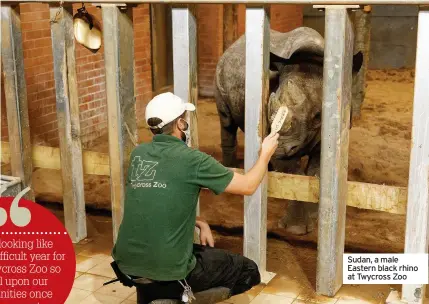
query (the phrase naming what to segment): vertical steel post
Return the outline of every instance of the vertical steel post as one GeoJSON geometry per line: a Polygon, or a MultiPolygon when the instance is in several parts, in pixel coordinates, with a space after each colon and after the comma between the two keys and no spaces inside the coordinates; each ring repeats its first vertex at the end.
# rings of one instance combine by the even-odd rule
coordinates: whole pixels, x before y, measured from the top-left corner
{"type": "MultiPolygon", "coordinates": [[[[419,13],[415,80],[414,99],[413,116],[412,139],[409,177],[408,186],[408,198],[406,228],[405,253],[428,253],[429,239],[429,43],[428,39],[429,27],[429,9],[422,7],[419,13]]],[[[410,303],[422,303],[425,296],[425,288],[424,284],[404,284],[402,288],[402,299],[410,303]]]]}
{"type": "Polygon", "coordinates": [[[347,188],[349,132],[351,109],[353,45],[354,37],[350,14],[346,6],[325,6],[325,41],[323,86],[321,162],[318,237],[318,256],[316,289],[318,293],[333,297],[342,285],[342,260],[344,249],[347,188]]]}
{"type": "MultiPolygon", "coordinates": [[[[8,126],[8,130],[11,155],[11,165],[12,175],[20,178],[23,188],[31,186],[32,170],[32,163],[30,133],[28,111],[26,83],[25,78],[21,28],[21,24],[19,10],[19,6],[2,5],[1,10],[1,54],[4,78],[4,85],[8,126]]],[[[34,200],[34,195],[33,191],[29,191],[25,196],[27,199],[34,200]]]]}
{"type": "MultiPolygon", "coordinates": [[[[245,93],[245,172],[249,171],[255,164],[259,156],[259,151],[263,140],[267,133],[267,102],[269,90],[269,50],[270,32],[269,9],[265,6],[246,7],[246,70],[245,93]]],[[[267,173],[261,184],[253,195],[245,197],[244,214],[244,255],[249,258],[255,261],[258,266],[262,276],[264,276],[266,269],[267,221],[267,173]]]]}
{"type": "MultiPolygon", "coordinates": [[[[174,94],[178,96],[187,102],[193,103],[197,108],[198,94],[197,67],[197,25],[194,5],[175,5],[172,9],[173,41],[173,62],[174,84],[174,94]]],[[[197,115],[197,111],[193,111],[188,118],[191,137],[189,145],[198,149],[198,138],[197,115]]],[[[197,209],[197,215],[199,215],[199,203],[197,209]]]]}
{"type": "Polygon", "coordinates": [[[137,129],[135,109],[134,82],[134,41],[132,11],[131,7],[119,7],[115,5],[102,4],[104,55],[105,60],[106,88],[108,119],[109,143],[110,169],[112,216],[114,239],[116,242],[118,230],[123,217],[125,193],[125,184],[130,154],[134,147],[133,141],[137,138],[137,129]]]}

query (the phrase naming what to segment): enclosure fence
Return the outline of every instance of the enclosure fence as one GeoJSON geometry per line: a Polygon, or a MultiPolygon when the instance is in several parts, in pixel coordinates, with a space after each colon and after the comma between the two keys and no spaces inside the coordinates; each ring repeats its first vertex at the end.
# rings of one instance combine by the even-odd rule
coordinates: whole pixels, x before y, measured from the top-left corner
{"type": "MultiPolygon", "coordinates": [[[[134,89],[134,48],[131,4],[146,3],[172,3],[174,87],[175,94],[196,105],[198,96],[197,83],[197,28],[194,3],[247,3],[246,12],[245,156],[245,171],[249,170],[256,162],[263,138],[267,135],[267,123],[264,117],[269,88],[269,15],[266,4],[276,3],[289,4],[312,4],[325,11],[325,48],[323,86],[321,170],[320,182],[315,178],[269,172],[254,195],[245,197],[244,220],[244,255],[256,261],[262,274],[266,274],[267,234],[267,195],[282,198],[314,202],[319,202],[317,281],[317,293],[333,296],[342,285],[342,259],[344,250],[346,205],[357,201],[357,207],[407,214],[405,253],[427,253],[429,232],[429,34],[429,0],[354,0],[290,0],[286,1],[220,0],[173,1],[149,0],[140,1],[100,0],[85,1],[99,4],[102,9],[109,140],[109,157],[101,158],[92,152],[83,153],[81,147],[73,17],[71,3],[84,1],[64,0],[62,10],[58,10],[58,1],[6,1],[1,2],[2,59],[9,135],[9,144],[2,142],[2,159],[9,155],[13,175],[21,178],[24,187],[31,185],[31,180],[34,155],[45,155],[46,150],[31,147],[19,8],[18,4],[25,2],[44,2],[50,4],[51,28],[58,127],[60,142],[60,163],[52,165],[62,169],[65,225],[74,243],[87,237],[83,173],[110,175],[113,231],[115,240],[124,211],[125,177],[129,155],[134,146],[131,137],[137,138],[134,89]],[[353,29],[350,12],[370,4],[420,5],[418,28],[411,158],[408,191],[402,188],[347,182],[353,45],[353,29]]],[[[402,299],[414,303],[422,303],[425,291],[424,284],[403,285],[402,299]]],[[[191,145],[198,148],[197,112],[191,115],[191,145]]],[[[52,153],[59,153],[55,148],[47,148],[52,153]]]]}

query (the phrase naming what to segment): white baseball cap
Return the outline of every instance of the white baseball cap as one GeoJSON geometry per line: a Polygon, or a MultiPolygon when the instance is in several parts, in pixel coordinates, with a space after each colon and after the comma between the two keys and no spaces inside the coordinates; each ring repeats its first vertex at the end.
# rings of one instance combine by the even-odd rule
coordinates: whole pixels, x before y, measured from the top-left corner
{"type": "Polygon", "coordinates": [[[145,114],[146,124],[150,118],[158,118],[162,120],[162,122],[156,126],[148,126],[153,129],[161,128],[174,120],[184,113],[186,111],[194,111],[196,107],[192,104],[186,102],[179,97],[169,92],[163,93],[156,96],[149,102],[146,108],[145,114]]]}

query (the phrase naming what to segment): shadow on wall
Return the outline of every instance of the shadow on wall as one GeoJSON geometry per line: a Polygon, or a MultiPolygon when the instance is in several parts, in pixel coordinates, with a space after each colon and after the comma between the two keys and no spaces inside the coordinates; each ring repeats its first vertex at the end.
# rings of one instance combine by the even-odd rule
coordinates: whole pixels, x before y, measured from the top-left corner
{"type": "MultiPolygon", "coordinates": [[[[418,7],[413,5],[407,6],[384,6],[372,6],[370,53],[369,69],[386,69],[413,68],[415,64],[417,33],[418,7]]],[[[324,36],[324,13],[307,5],[304,9],[304,25],[315,29],[324,36]]]]}

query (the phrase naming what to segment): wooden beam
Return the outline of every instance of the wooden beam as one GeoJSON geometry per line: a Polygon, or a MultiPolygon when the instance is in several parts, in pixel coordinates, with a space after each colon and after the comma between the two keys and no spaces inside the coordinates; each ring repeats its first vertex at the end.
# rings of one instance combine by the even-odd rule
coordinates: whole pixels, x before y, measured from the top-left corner
{"type": "MultiPolygon", "coordinates": [[[[174,93],[185,101],[194,104],[196,108],[198,99],[197,56],[197,24],[195,12],[197,7],[190,5],[179,5],[172,8],[173,62],[174,84],[174,93]]],[[[194,112],[188,113],[187,121],[189,122],[190,132],[190,138],[188,145],[198,149],[197,108],[194,112]]],[[[200,214],[198,202],[196,214],[200,214]]]]}
{"type": "MultiPolygon", "coordinates": [[[[8,126],[8,133],[11,144],[11,165],[12,175],[21,179],[23,189],[31,185],[32,171],[30,134],[27,99],[27,94],[25,77],[20,15],[19,12],[19,6],[1,6],[1,55],[3,68],[5,97],[8,126]]],[[[34,200],[34,193],[31,189],[25,196],[28,200],[34,200]]]]}
{"type": "Polygon", "coordinates": [[[120,8],[114,5],[102,5],[104,51],[106,82],[106,90],[108,114],[109,147],[110,163],[110,171],[112,214],[113,234],[114,241],[116,241],[118,230],[123,217],[125,192],[125,184],[128,165],[130,155],[134,147],[133,141],[137,138],[137,131],[135,109],[134,84],[134,43],[132,9],[131,7],[125,8],[120,8]]]}
{"type": "MultiPolygon", "coordinates": [[[[421,9],[419,13],[415,81],[413,115],[412,144],[410,162],[408,201],[406,228],[405,253],[428,253],[429,239],[429,88],[429,45],[427,33],[429,32],[429,7],[425,10],[421,9]]],[[[410,303],[422,303],[426,292],[424,284],[411,284],[402,286],[402,299],[410,303]]]]}
{"type": "MultiPolygon", "coordinates": [[[[364,209],[386,212],[394,214],[406,214],[407,196],[407,188],[364,183],[349,181],[348,188],[347,205],[353,207],[364,209]]],[[[268,172],[268,188],[267,192],[269,197],[307,202],[318,203],[319,199],[319,179],[316,177],[286,174],[277,172],[268,172]]],[[[32,146],[32,153],[33,167],[38,168],[61,170],[60,155],[60,150],[54,147],[40,146],[32,146]]],[[[84,174],[110,176],[109,158],[109,154],[90,151],[83,151],[83,166],[84,174]]],[[[1,163],[7,164],[10,163],[10,150],[8,142],[1,142],[2,153],[0,156],[1,163]]],[[[243,173],[245,170],[232,168],[233,171],[243,173]]]]}
{"type": "Polygon", "coordinates": [[[225,3],[223,6],[223,51],[227,50],[238,38],[238,8],[237,4],[229,4],[225,3]]]}
{"type": "MultiPolygon", "coordinates": [[[[246,7],[246,70],[245,95],[245,172],[249,171],[255,164],[258,159],[263,138],[267,135],[266,106],[269,90],[269,51],[270,31],[269,10],[267,6],[246,7]]],[[[265,276],[266,268],[267,224],[267,174],[261,184],[252,196],[245,196],[244,215],[244,255],[257,263],[262,276],[265,276]]]]}
{"type": "Polygon", "coordinates": [[[321,162],[320,196],[318,230],[318,254],[316,288],[317,293],[333,297],[342,285],[342,259],[344,250],[347,192],[348,154],[352,80],[353,34],[352,24],[348,10],[345,6],[327,6],[325,12],[325,30],[324,83],[323,90],[321,162]]]}
{"type": "MultiPolygon", "coordinates": [[[[41,146],[33,145],[31,151],[33,167],[46,169],[61,170],[60,149],[55,147],[41,146]]],[[[83,168],[84,174],[110,176],[109,157],[108,153],[102,153],[90,151],[83,151],[83,168]]],[[[1,146],[2,152],[0,162],[6,164],[10,163],[10,159],[11,153],[9,143],[1,141],[1,146]]]]}
{"type": "Polygon", "coordinates": [[[79,103],[78,96],[74,37],[73,30],[73,14],[71,5],[63,7],[60,11],[56,5],[50,6],[50,15],[51,19],[56,19],[51,24],[52,47],[54,60],[54,73],[56,97],[56,106],[60,147],[60,155],[62,171],[62,178],[65,226],[73,242],[77,243],[81,240],[87,237],[83,176],[82,153],[80,134],[79,103]]]}

